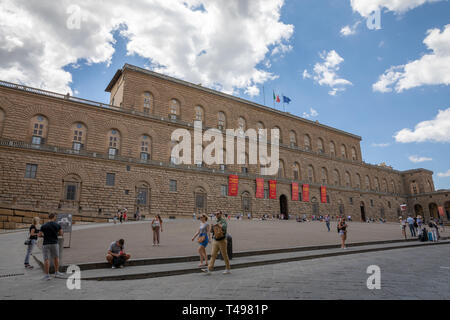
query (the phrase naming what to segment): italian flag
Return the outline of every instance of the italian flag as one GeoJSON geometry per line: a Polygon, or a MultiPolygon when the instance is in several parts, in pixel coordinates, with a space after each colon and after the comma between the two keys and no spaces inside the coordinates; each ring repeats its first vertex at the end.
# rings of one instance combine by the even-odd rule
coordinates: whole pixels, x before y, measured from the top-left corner
{"type": "Polygon", "coordinates": [[[278,103],[281,101],[278,94],[277,96],[273,90],[273,100],[277,102],[278,103]]]}

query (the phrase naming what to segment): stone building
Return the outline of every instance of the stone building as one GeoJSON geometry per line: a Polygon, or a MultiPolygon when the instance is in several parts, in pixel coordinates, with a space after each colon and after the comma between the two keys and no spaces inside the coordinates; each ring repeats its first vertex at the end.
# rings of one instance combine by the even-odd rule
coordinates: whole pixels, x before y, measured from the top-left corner
{"type": "MultiPolygon", "coordinates": [[[[110,104],[105,104],[0,81],[0,223],[6,224],[16,212],[69,212],[80,217],[101,219],[110,217],[120,208],[126,207],[131,214],[137,210],[142,214],[183,215],[221,210],[227,213],[259,216],[285,213],[291,216],[306,214],[350,215],[357,221],[380,217],[395,221],[400,214],[421,214],[426,217],[437,217],[440,209],[446,221],[450,220],[450,190],[435,191],[431,172],[424,169],[398,171],[384,165],[371,165],[362,161],[359,136],[197,85],[126,64],[113,78],[105,90],[110,93],[110,104]],[[207,165],[200,163],[193,165],[178,164],[171,156],[172,147],[171,134],[177,127],[193,131],[194,120],[203,122],[203,129],[216,128],[223,131],[228,128],[280,129],[280,168],[276,176],[260,176],[261,165],[207,165]],[[228,195],[230,175],[238,177],[237,196],[228,195]],[[262,198],[256,197],[256,178],[264,178],[262,198]],[[270,197],[269,180],[276,180],[276,188],[270,197]],[[309,194],[306,200],[302,186],[308,186],[309,194]],[[400,204],[407,204],[407,212],[400,212],[400,204]],[[293,193],[297,185],[299,189],[298,198],[293,193]]],[[[248,148],[246,158],[248,164],[248,148]]]]}

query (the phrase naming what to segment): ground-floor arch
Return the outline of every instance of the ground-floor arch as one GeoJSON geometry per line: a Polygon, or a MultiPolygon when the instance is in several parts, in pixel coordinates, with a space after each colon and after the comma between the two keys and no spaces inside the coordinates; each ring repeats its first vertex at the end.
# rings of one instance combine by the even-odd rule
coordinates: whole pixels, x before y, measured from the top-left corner
{"type": "Polygon", "coordinates": [[[364,222],[366,221],[366,217],[365,204],[363,200],[362,202],[361,200],[360,205],[361,221],[364,222]]]}
{"type": "Polygon", "coordinates": [[[437,203],[430,203],[429,206],[429,210],[430,218],[437,218],[438,216],[438,208],[436,204],[437,203]]]}
{"type": "Polygon", "coordinates": [[[284,195],[281,195],[279,199],[280,201],[280,212],[282,218],[283,216],[285,220],[289,219],[288,207],[288,203],[287,196],[283,194],[284,195]]]}
{"type": "Polygon", "coordinates": [[[419,204],[415,204],[414,206],[414,210],[415,216],[418,216],[419,215],[423,217],[424,215],[423,211],[423,207],[419,204]]]}

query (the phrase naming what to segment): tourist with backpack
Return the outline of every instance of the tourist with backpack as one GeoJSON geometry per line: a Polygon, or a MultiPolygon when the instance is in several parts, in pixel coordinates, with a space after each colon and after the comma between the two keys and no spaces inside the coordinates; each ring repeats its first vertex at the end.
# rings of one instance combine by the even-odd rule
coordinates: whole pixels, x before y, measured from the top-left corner
{"type": "Polygon", "coordinates": [[[212,227],[211,231],[213,235],[213,239],[211,257],[209,265],[207,269],[202,269],[206,274],[210,274],[214,267],[215,261],[219,252],[220,251],[224,260],[226,267],[224,274],[230,274],[231,270],[227,250],[227,221],[224,219],[221,211],[216,213],[217,223],[212,227]]]}

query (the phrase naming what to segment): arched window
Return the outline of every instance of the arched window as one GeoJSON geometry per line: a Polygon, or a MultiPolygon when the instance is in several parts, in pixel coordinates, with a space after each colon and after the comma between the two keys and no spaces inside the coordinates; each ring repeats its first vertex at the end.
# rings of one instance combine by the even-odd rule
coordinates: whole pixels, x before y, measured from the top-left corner
{"type": "Polygon", "coordinates": [[[324,145],[323,140],[322,138],[318,138],[317,142],[318,150],[319,153],[324,153],[324,145]]]}
{"type": "Polygon", "coordinates": [[[387,193],[388,191],[388,184],[386,179],[383,179],[383,191],[387,193]]]}
{"type": "Polygon", "coordinates": [[[357,155],[355,147],[352,147],[351,152],[352,160],[355,161],[357,160],[357,155]]]}
{"type": "Polygon", "coordinates": [[[376,186],[374,186],[376,191],[380,191],[379,181],[377,177],[375,177],[374,180],[374,185],[376,186]]]}
{"type": "Polygon", "coordinates": [[[280,128],[281,127],[275,126],[272,128],[275,129],[279,131],[279,144],[282,144],[283,143],[282,136],[282,132],[280,128]]]}
{"type": "Polygon", "coordinates": [[[293,166],[293,174],[294,180],[301,180],[300,167],[300,166],[296,161],[293,166]]]}
{"type": "Polygon", "coordinates": [[[366,175],[365,180],[365,189],[367,190],[371,190],[370,180],[369,176],[366,175]]]}
{"type": "Polygon", "coordinates": [[[283,178],[285,177],[285,173],[284,164],[283,160],[280,159],[279,161],[278,176],[279,178],[283,178]]]}
{"type": "Polygon", "coordinates": [[[333,181],[334,185],[339,186],[340,184],[340,175],[338,170],[336,168],[333,172],[333,181]]]}
{"type": "Polygon", "coordinates": [[[70,174],[63,178],[63,193],[62,191],[63,199],[64,201],[73,202],[79,201],[80,192],[81,188],[81,179],[78,175],[74,174],[70,174]]]}
{"type": "Polygon", "coordinates": [[[115,129],[111,129],[108,133],[107,138],[108,149],[108,153],[109,157],[114,157],[119,154],[120,149],[121,137],[120,133],[119,131],[115,129]]]}
{"type": "Polygon", "coordinates": [[[391,182],[391,187],[392,193],[394,193],[395,195],[396,191],[395,184],[393,180],[391,182]]]}
{"type": "Polygon", "coordinates": [[[178,119],[180,115],[180,104],[178,100],[174,99],[173,98],[170,102],[169,107],[169,118],[172,119],[178,119]]]}
{"type": "Polygon", "coordinates": [[[31,143],[35,145],[41,145],[46,143],[47,136],[48,132],[48,122],[47,118],[41,115],[35,115],[31,120],[31,143]]]}
{"type": "Polygon", "coordinates": [[[291,130],[289,134],[290,144],[291,147],[296,147],[297,145],[297,137],[295,131],[291,130]]]}
{"type": "Polygon", "coordinates": [[[417,194],[419,193],[419,189],[418,185],[416,181],[412,181],[411,184],[411,193],[413,194],[417,194]]]}
{"type": "Polygon", "coordinates": [[[333,141],[331,141],[330,144],[330,149],[329,147],[330,151],[330,155],[333,157],[335,157],[335,145],[333,141]]]}
{"type": "Polygon", "coordinates": [[[357,173],[356,176],[356,185],[357,189],[360,189],[361,187],[361,177],[359,173],[357,173]]]}
{"type": "Polygon", "coordinates": [[[195,121],[199,121],[203,122],[204,120],[204,111],[202,107],[200,106],[196,106],[195,109],[195,121]]]}
{"type": "Polygon", "coordinates": [[[144,161],[151,159],[151,138],[147,135],[142,135],[140,139],[140,159],[144,161]]]}
{"type": "Polygon", "coordinates": [[[349,172],[347,170],[345,173],[345,181],[346,187],[350,187],[352,186],[351,181],[351,177],[349,172]]]}
{"type": "Polygon", "coordinates": [[[324,167],[322,167],[321,170],[321,180],[323,185],[329,184],[328,183],[328,173],[326,168],[324,167]]]}
{"type": "Polygon", "coordinates": [[[0,137],[2,134],[4,125],[5,117],[5,113],[0,107],[0,137]]]}
{"type": "Polygon", "coordinates": [[[219,112],[218,115],[218,129],[221,130],[221,131],[226,129],[226,118],[225,113],[221,112],[219,112]]]}
{"type": "Polygon", "coordinates": [[[246,121],[243,117],[239,117],[238,120],[238,129],[244,131],[245,133],[246,129],[246,121]]]}
{"type": "Polygon", "coordinates": [[[314,175],[314,169],[312,165],[309,165],[307,170],[308,176],[309,183],[310,181],[312,184],[315,180],[314,175]]]}
{"type": "Polygon", "coordinates": [[[346,147],[345,145],[341,145],[341,157],[345,159],[347,158],[347,154],[346,147]]]}
{"type": "Polygon", "coordinates": [[[304,146],[305,150],[310,151],[311,149],[311,139],[309,135],[307,134],[305,134],[304,137],[304,146]]]}
{"type": "Polygon", "coordinates": [[[152,113],[153,109],[154,100],[152,94],[149,92],[144,92],[143,95],[142,107],[142,111],[146,114],[148,114],[152,113]]]}
{"type": "Polygon", "coordinates": [[[139,210],[144,209],[144,208],[149,206],[149,201],[150,189],[149,185],[145,182],[140,182],[135,186],[136,202],[136,206],[139,210]]]}
{"type": "Polygon", "coordinates": [[[80,150],[84,149],[85,144],[86,142],[86,138],[87,130],[85,125],[81,123],[77,123],[73,124],[71,129],[72,137],[72,149],[76,151],[80,151],[80,150]]]}

